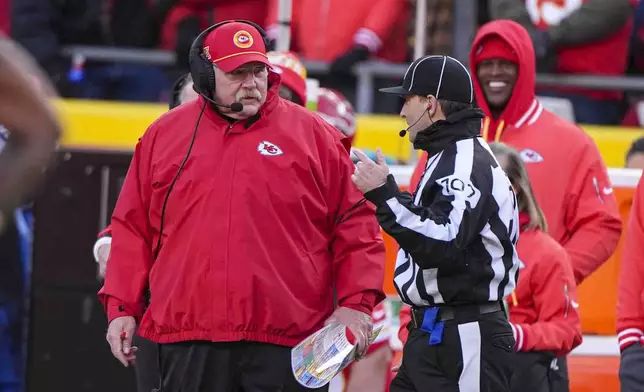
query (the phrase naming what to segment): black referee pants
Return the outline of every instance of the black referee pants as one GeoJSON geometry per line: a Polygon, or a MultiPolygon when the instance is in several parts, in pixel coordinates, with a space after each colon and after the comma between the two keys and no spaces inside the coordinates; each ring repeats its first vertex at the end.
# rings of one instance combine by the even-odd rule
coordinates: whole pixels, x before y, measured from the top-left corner
{"type": "Polygon", "coordinates": [[[303,387],[295,380],[291,367],[291,348],[270,344],[244,341],[240,342],[218,343],[199,341],[185,342],[159,345],[159,354],[162,384],[159,392],[303,392],[327,392],[329,387],[310,389],[303,387]]]}
{"type": "Polygon", "coordinates": [[[514,349],[515,343],[510,325],[503,311],[481,314],[470,309],[461,313],[455,307],[455,319],[445,321],[441,344],[429,345],[430,334],[418,328],[412,328],[407,342],[404,347],[401,367],[391,384],[390,392],[426,391],[441,392],[510,392],[510,381],[513,373],[514,349]]]}

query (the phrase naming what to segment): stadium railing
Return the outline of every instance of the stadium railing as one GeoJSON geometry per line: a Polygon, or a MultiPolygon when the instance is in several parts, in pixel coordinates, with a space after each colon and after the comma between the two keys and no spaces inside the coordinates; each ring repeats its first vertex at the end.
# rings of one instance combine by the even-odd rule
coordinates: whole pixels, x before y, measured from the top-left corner
{"type": "MultiPolygon", "coordinates": [[[[176,63],[174,53],[165,51],[106,47],[78,46],[68,46],[63,48],[62,54],[68,57],[80,56],[86,60],[110,62],[149,64],[163,66],[170,66],[176,63]]],[[[367,61],[355,66],[354,71],[356,78],[356,110],[360,113],[372,113],[375,89],[374,84],[375,78],[402,78],[409,64],[395,64],[378,61],[367,61]]],[[[537,85],[542,86],[577,87],[591,88],[598,90],[611,90],[644,92],[644,77],[616,77],[597,75],[570,75],[538,74],[537,79],[537,85]]],[[[322,75],[328,72],[328,63],[304,60],[304,64],[311,75],[322,75]]]]}

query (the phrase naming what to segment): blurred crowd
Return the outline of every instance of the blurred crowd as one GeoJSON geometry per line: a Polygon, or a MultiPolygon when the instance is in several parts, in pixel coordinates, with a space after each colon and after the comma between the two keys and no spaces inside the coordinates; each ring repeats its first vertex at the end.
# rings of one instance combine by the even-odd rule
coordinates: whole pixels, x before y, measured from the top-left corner
{"type": "MultiPolygon", "coordinates": [[[[187,71],[188,53],[191,43],[201,30],[219,21],[230,19],[246,19],[263,26],[272,40],[276,39],[279,0],[0,0],[0,29],[25,46],[50,74],[64,97],[129,101],[167,101],[171,82],[187,71]],[[139,49],[159,49],[176,54],[174,63],[164,66],[155,63],[98,61],[62,49],[74,45],[139,49]]],[[[644,4],[636,0],[577,1],[486,0],[478,2],[478,19],[471,22],[477,26],[493,19],[513,19],[529,29],[537,55],[538,71],[542,73],[608,75],[641,74],[644,70],[644,4]]],[[[353,65],[369,59],[397,63],[413,61],[415,37],[416,0],[295,0],[293,4],[290,48],[306,61],[321,61],[330,65],[328,74],[315,76],[324,87],[339,89],[355,104],[355,78],[351,71],[353,65]]],[[[550,96],[568,99],[574,108],[574,120],[580,123],[642,125],[636,110],[640,94],[626,94],[622,91],[600,91],[544,86],[539,89],[539,96],[550,96]]],[[[453,55],[453,44],[459,32],[455,30],[455,2],[451,0],[427,0],[426,53],[453,55]]],[[[400,99],[378,97],[372,111],[379,113],[396,113],[400,107],[400,99]]],[[[375,78],[374,89],[397,82],[389,78],[375,78]]]]}

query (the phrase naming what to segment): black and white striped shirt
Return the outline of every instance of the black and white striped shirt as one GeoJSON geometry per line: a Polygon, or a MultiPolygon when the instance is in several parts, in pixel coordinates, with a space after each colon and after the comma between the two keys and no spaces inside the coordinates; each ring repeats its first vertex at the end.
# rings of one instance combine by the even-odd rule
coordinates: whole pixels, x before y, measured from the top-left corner
{"type": "Polygon", "coordinates": [[[479,137],[468,137],[447,145],[443,150],[430,157],[415,196],[399,190],[392,175],[385,185],[364,195],[377,206],[376,214],[382,228],[401,245],[397,255],[394,282],[402,301],[412,306],[457,305],[482,303],[501,300],[515,289],[519,262],[515,247],[519,234],[519,223],[516,197],[509,181],[484,140],[479,137]]]}

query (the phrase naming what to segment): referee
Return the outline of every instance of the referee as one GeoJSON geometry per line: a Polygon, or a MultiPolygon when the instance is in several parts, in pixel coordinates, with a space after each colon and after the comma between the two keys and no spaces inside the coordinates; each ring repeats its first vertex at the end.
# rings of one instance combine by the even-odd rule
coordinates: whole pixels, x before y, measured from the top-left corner
{"type": "Polygon", "coordinates": [[[401,192],[379,151],[375,163],[359,151],[360,161],[352,178],[356,185],[377,208],[376,214],[382,228],[400,244],[393,281],[402,300],[413,307],[409,337],[404,348],[402,365],[390,388],[391,392],[432,390],[469,392],[488,391],[509,391],[515,340],[501,303],[515,288],[519,263],[515,248],[519,225],[516,199],[509,181],[483,139],[479,135],[483,113],[473,107],[473,89],[470,75],[461,63],[449,56],[426,56],[411,63],[400,86],[379,90],[404,97],[405,101],[401,114],[409,127],[399,133],[403,136],[407,133],[415,149],[426,151],[430,157],[419,184],[413,194],[401,192]]]}

